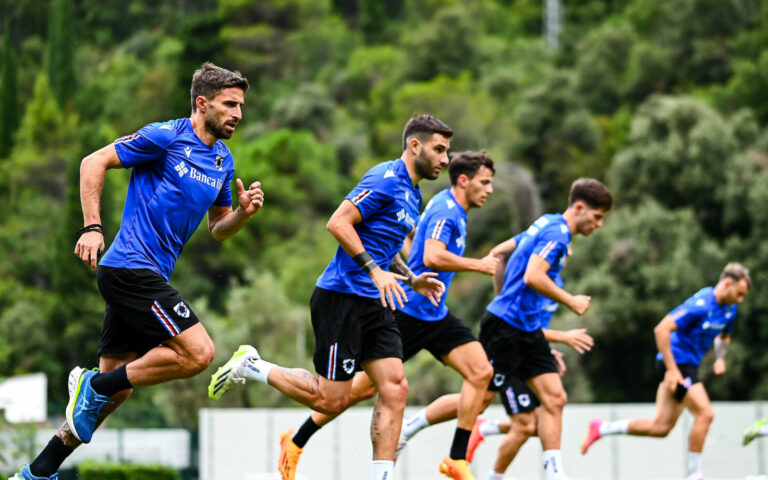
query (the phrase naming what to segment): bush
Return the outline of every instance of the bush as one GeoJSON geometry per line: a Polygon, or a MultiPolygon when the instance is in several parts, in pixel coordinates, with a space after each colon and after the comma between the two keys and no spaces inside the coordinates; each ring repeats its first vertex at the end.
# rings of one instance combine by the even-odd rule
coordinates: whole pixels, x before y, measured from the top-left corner
{"type": "Polygon", "coordinates": [[[120,464],[88,461],[80,463],[77,468],[78,472],[78,480],[179,480],[180,476],[179,472],[171,467],[156,465],[120,464]]]}

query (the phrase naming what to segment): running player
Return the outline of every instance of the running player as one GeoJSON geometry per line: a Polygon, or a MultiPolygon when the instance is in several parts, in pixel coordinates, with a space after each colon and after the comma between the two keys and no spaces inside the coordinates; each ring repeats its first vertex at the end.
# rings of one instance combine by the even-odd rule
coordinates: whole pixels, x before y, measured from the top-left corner
{"type": "Polygon", "coordinates": [[[685,407],[694,415],[694,423],[689,434],[688,480],[699,480],[703,478],[701,455],[708,430],[714,416],[709,397],[698,376],[697,370],[703,356],[714,343],[715,357],[713,371],[717,376],[726,372],[725,357],[731,337],[737,310],[737,304],[741,303],[752,285],[749,270],[737,263],[729,263],[721,273],[719,281],[714,287],[705,287],[665,316],[655,328],[654,333],[659,352],[656,358],[661,381],[656,394],[656,412],[654,418],[608,421],[593,419],[582,442],[582,454],[586,453],[590,446],[605,435],[622,434],[644,436],[665,437],[671,430],[685,407]]]}
{"type": "MultiPolygon", "coordinates": [[[[502,399],[508,412],[515,412],[519,405],[514,393],[530,387],[543,406],[539,423],[539,434],[544,450],[543,459],[547,480],[564,479],[559,447],[562,411],[566,398],[559,374],[560,368],[550,349],[542,325],[541,310],[545,296],[567,306],[581,316],[589,307],[589,297],[581,295],[574,296],[557,286],[554,281],[566,260],[572,234],[588,235],[601,226],[604,218],[612,206],[612,198],[607,188],[595,179],[579,179],[572,184],[569,206],[563,214],[545,215],[538,220],[511,245],[514,250],[506,266],[500,293],[490,304],[482,320],[480,339],[496,371],[485,397],[487,406],[497,391],[505,391],[502,399]]],[[[407,422],[403,430],[400,444],[425,426],[449,420],[456,415],[455,396],[449,395],[440,398],[407,422]]],[[[578,329],[559,338],[582,349],[591,348],[592,340],[585,332],[578,329]]],[[[523,394],[524,401],[531,410],[535,409],[534,396],[523,394]]],[[[493,250],[500,251],[505,243],[493,250]]]]}
{"type": "Polygon", "coordinates": [[[259,181],[252,183],[246,191],[240,178],[236,180],[238,204],[233,210],[230,186],[234,172],[232,154],[220,140],[230,138],[242,117],[241,109],[248,86],[247,80],[238,73],[206,63],[193,74],[191,91],[192,117],[147,125],[133,135],[119,139],[86,157],[82,162],[80,172],[81,199],[85,226],[80,231],[74,254],[97,272],[98,287],[107,304],[98,352],[100,357],[98,370],[73,369],[69,376],[69,403],[66,410],[66,421],[35,460],[11,479],[18,480],[57,479],[59,466],[81,443],[88,443],[100,422],[128,398],[133,388],[194,376],[204,370],[214,358],[214,346],[204,327],[181,295],[168,284],[178,255],[207,212],[209,231],[219,242],[234,235],[262,205],[264,197],[259,181]],[[133,168],[121,224],[113,245],[99,262],[99,255],[105,246],[100,219],[100,198],[106,171],[114,168],[133,168]]]}
{"type": "MultiPolygon", "coordinates": [[[[406,286],[407,303],[394,314],[403,340],[404,362],[423,349],[429,350],[438,360],[459,372],[465,378],[459,405],[459,420],[450,453],[441,463],[441,468],[454,478],[473,479],[464,459],[471,429],[480,408],[482,396],[492,374],[492,369],[480,344],[469,328],[448,311],[444,294],[438,306],[433,305],[406,286]]],[[[451,155],[449,167],[451,187],[435,195],[428,204],[419,220],[413,241],[405,244],[409,252],[408,265],[415,274],[427,271],[439,271],[438,278],[446,285],[446,294],[456,271],[475,271],[491,275],[496,271],[498,260],[490,255],[480,259],[464,258],[467,212],[472,208],[481,207],[492,190],[493,162],[486,152],[459,152],[451,155]]],[[[296,466],[303,448],[313,434],[337,416],[313,412],[296,433],[292,429],[281,435],[281,450],[278,466],[284,480],[295,479],[296,466]]],[[[354,378],[350,406],[374,395],[375,389],[365,373],[360,371],[354,378]]]]}
{"type": "Polygon", "coordinates": [[[291,398],[325,414],[335,415],[347,408],[352,397],[355,371],[364,370],[379,393],[374,409],[370,431],[373,448],[372,480],[392,479],[394,454],[408,391],[402,363],[403,353],[401,338],[392,311],[409,299],[398,280],[406,281],[414,291],[428,297],[437,306],[445,287],[435,272],[425,272],[416,275],[399,259],[398,252],[418,219],[422,198],[418,183],[422,179],[435,179],[447,163],[452,129],[430,114],[412,117],[403,130],[403,157],[374,166],[347,196],[328,222],[328,228],[340,244],[335,256],[318,280],[310,304],[315,340],[314,364],[317,376],[305,370],[280,367],[261,359],[253,347],[244,344],[235,352],[230,360],[213,375],[208,391],[211,399],[218,399],[230,388],[249,379],[269,384],[291,398]],[[387,271],[391,264],[400,274],[387,271]]]}

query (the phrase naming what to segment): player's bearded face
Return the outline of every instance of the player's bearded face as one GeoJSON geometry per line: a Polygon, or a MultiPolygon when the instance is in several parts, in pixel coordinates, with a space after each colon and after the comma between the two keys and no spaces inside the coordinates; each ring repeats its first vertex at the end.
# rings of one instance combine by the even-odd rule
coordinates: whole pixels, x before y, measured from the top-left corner
{"type": "Polygon", "coordinates": [[[213,99],[208,101],[207,108],[205,112],[205,125],[207,130],[218,139],[230,139],[242,116],[241,106],[244,100],[244,94],[242,90],[238,88],[227,88],[218,93],[213,99]]]}
{"type": "Polygon", "coordinates": [[[418,175],[423,178],[432,180],[438,178],[439,174],[444,166],[448,165],[448,160],[447,151],[450,144],[450,140],[438,134],[433,134],[431,138],[427,141],[422,143],[420,150],[415,159],[415,168],[418,175]]]}

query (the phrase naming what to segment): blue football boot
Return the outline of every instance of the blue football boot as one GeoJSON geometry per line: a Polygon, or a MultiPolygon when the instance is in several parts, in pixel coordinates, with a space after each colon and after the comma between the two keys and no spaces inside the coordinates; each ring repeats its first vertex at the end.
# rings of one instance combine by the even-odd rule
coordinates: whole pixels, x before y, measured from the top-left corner
{"type": "Polygon", "coordinates": [[[91,379],[98,373],[98,369],[86,370],[76,366],[70,373],[68,382],[69,394],[69,400],[66,411],[66,419],[71,432],[82,442],[89,443],[97,426],[98,419],[104,405],[111,402],[109,397],[96,393],[91,386],[91,379]]]}
{"type": "Polygon", "coordinates": [[[25,465],[21,470],[21,471],[12,477],[7,480],[58,480],[59,476],[57,472],[50,477],[38,477],[33,475],[30,470],[29,465],[25,465]]]}

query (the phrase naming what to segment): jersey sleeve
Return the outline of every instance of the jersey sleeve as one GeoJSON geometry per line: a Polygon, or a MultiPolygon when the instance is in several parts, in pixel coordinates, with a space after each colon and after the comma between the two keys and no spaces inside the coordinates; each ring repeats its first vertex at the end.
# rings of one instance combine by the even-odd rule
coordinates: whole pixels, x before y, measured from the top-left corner
{"type": "Polygon", "coordinates": [[[734,329],[735,321],[737,314],[737,306],[733,304],[732,309],[732,315],[722,333],[728,335],[730,335],[734,329]]]}
{"type": "Polygon", "coordinates": [[[424,227],[425,229],[425,238],[437,240],[448,246],[452,243],[453,239],[457,236],[458,230],[455,220],[446,215],[432,215],[424,227]]]}
{"type": "Polygon", "coordinates": [[[116,139],[114,143],[119,158],[124,168],[131,168],[137,165],[165,160],[165,149],[176,136],[175,130],[171,124],[167,123],[154,123],[145,126],[137,132],[131,135],[116,139]]]}
{"type": "Polygon", "coordinates": [[[228,171],[228,172],[218,196],[214,202],[214,205],[219,206],[232,206],[232,194],[231,185],[233,180],[234,174],[234,170],[228,171]]]}
{"type": "Polygon", "coordinates": [[[678,329],[685,329],[689,327],[701,318],[708,313],[709,309],[706,300],[698,295],[694,295],[688,299],[682,304],[671,311],[668,315],[673,318],[678,329]]]}
{"type": "Polygon", "coordinates": [[[392,189],[388,187],[389,183],[388,179],[384,179],[381,175],[368,173],[363,178],[360,182],[345,198],[353,203],[358,208],[364,220],[372,214],[380,210],[386,205],[392,202],[393,198],[391,193],[392,189]]]}
{"type": "Polygon", "coordinates": [[[531,253],[541,256],[551,266],[556,265],[564,255],[567,255],[568,239],[563,235],[551,232],[544,232],[537,240],[531,253]]]}

